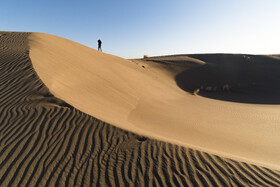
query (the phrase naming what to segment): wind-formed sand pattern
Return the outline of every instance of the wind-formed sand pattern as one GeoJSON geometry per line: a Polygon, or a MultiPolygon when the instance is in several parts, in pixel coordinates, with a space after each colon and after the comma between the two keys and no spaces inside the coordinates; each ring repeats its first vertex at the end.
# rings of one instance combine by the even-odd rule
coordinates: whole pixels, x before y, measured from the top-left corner
{"type": "MultiPolygon", "coordinates": [[[[0,39],[0,161],[0,186],[280,186],[280,172],[272,168],[264,167],[219,156],[207,152],[189,148],[146,137],[141,133],[132,133],[102,121],[81,111],[54,95],[40,78],[34,68],[29,53],[30,33],[0,32],[0,39]]],[[[134,65],[139,66],[140,71],[149,69],[149,62],[133,61],[134,65]]],[[[108,114],[109,118],[124,120],[118,113],[126,112],[126,107],[120,112],[112,115],[108,114]]],[[[147,132],[148,137],[156,137],[152,133],[147,132]]],[[[196,64],[203,64],[203,61],[195,60],[196,64]]],[[[98,116],[103,117],[106,113],[99,112],[98,116]]],[[[176,127],[176,121],[169,126],[176,127]]],[[[102,103],[97,103],[98,107],[102,107],[102,103]]],[[[190,95],[190,97],[201,97],[190,95]]],[[[165,139],[170,140],[170,136],[165,139]]],[[[68,95],[72,93],[64,93],[68,95]]]]}

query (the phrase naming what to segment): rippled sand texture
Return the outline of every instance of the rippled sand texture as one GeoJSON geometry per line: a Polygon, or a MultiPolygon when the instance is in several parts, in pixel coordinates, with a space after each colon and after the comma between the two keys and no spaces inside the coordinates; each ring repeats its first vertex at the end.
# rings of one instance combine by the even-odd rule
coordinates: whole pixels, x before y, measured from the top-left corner
{"type": "Polygon", "coordinates": [[[29,56],[29,49],[27,43],[28,33],[10,33],[0,32],[0,160],[0,186],[280,186],[280,172],[249,164],[219,157],[214,155],[143,137],[120,129],[103,122],[76,109],[51,94],[48,89],[38,77],[32,66],[29,56]]]}

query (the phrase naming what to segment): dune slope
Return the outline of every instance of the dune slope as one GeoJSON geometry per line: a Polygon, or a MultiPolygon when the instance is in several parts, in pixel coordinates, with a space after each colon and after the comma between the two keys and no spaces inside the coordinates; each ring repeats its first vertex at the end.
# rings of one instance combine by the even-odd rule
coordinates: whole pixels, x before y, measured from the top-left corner
{"type": "Polygon", "coordinates": [[[28,38],[31,33],[0,32],[0,122],[0,186],[275,186],[280,186],[280,172],[243,162],[239,162],[192,149],[190,149],[137,135],[120,129],[101,121],[78,110],[62,100],[54,96],[40,79],[34,70],[29,55],[28,38]]]}
{"type": "MultiPolygon", "coordinates": [[[[257,73],[251,73],[249,64],[254,64],[254,58],[260,59],[262,57],[254,57],[252,61],[243,60],[237,55],[220,55],[216,55],[186,56],[151,58],[157,62],[150,61],[131,61],[96,51],[72,41],[48,34],[34,33],[29,36],[30,56],[34,67],[39,76],[49,89],[51,93],[80,110],[90,115],[121,128],[127,130],[147,136],[228,157],[269,167],[280,168],[280,149],[278,149],[280,128],[280,109],[279,105],[265,105],[260,103],[232,102],[225,102],[221,99],[211,99],[204,97],[194,96],[184,90],[198,88],[207,80],[205,85],[216,86],[222,86],[226,84],[232,84],[230,77],[237,74],[238,79],[232,81],[244,83],[248,80],[255,79],[258,84],[262,82],[258,79],[258,73],[265,69],[258,63],[257,73]]],[[[268,77],[266,83],[272,81],[276,76],[268,77]]],[[[274,59],[269,65],[276,64],[280,60],[274,59]]],[[[220,96],[229,95],[221,92],[220,96]]],[[[245,97],[233,97],[244,99],[245,97]]],[[[259,101],[257,96],[255,101],[259,101]]]]}

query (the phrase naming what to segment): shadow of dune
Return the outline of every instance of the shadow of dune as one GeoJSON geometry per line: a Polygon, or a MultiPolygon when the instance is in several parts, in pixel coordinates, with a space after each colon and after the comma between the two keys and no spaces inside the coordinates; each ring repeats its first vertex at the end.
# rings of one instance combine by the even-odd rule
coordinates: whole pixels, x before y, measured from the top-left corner
{"type": "Polygon", "coordinates": [[[226,54],[205,54],[203,55],[187,55],[190,57],[198,59],[207,63],[204,65],[186,70],[176,75],[175,79],[178,86],[185,91],[192,93],[196,90],[199,89],[198,95],[214,99],[235,102],[261,104],[280,104],[280,60],[274,56],[256,55],[226,54]]]}

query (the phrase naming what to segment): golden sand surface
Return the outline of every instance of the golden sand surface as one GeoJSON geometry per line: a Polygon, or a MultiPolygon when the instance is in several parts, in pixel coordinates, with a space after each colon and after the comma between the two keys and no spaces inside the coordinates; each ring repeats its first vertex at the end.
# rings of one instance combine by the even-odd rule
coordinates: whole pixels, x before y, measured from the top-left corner
{"type": "Polygon", "coordinates": [[[277,77],[279,56],[227,55],[223,54],[209,55],[184,55],[164,57],[154,57],[136,60],[128,60],[96,51],[69,40],[47,34],[12,32],[0,32],[0,186],[280,186],[280,173],[278,169],[278,125],[277,77]],[[198,89],[197,95],[193,95],[193,91],[198,89]]]}
{"type": "Polygon", "coordinates": [[[132,61],[97,51],[66,39],[51,35],[38,33],[34,33],[29,36],[30,52],[31,61],[40,78],[55,96],[63,100],[80,110],[99,119],[124,129],[150,137],[193,148],[240,160],[271,167],[279,168],[280,162],[279,136],[280,132],[280,101],[276,92],[280,81],[277,74],[280,69],[280,61],[272,56],[221,55],[197,55],[189,56],[185,55],[151,58],[139,61],[132,61]],[[205,90],[201,91],[199,96],[194,96],[191,91],[204,86],[205,90]],[[230,88],[225,91],[221,90],[226,86],[230,88]]]}

